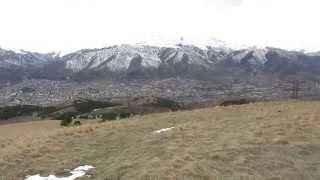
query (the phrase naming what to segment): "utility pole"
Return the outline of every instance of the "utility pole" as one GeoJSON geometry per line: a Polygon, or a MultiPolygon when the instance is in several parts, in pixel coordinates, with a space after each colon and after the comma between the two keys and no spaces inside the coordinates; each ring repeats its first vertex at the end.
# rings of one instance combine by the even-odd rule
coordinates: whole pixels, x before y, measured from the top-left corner
{"type": "Polygon", "coordinates": [[[291,91],[292,93],[292,98],[298,98],[300,94],[299,94],[302,88],[301,87],[302,83],[303,85],[303,81],[295,80],[293,81],[291,81],[292,87],[291,91]]]}
{"type": "Polygon", "coordinates": [[[316,89],[320,89],[320,80],[316,80],[315,83],[315,87],[316,89]]]}

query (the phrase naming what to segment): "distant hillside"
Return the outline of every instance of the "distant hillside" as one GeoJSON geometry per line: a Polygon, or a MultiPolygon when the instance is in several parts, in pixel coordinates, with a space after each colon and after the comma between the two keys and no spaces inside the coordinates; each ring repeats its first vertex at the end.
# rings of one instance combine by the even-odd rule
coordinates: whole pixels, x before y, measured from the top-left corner
{"type": "Polygon", "coordinates": [[[8,50],[0,49],[0,106],[13,105],[25,105],[52,106],[71,102],[79,97],[94,100],[141,96],[154,96],[177,101],[194,101],[198,102],[232,96],[240,96],[275,99],[291,97],[295,87],[301,96],[320,96],[320,56],[316,53],[307,53],[268,47],[263,48],[251,47],[246,47],[242,49],[233,49],[222,43],[218,47],[211,44],[206,45],[180,43],[168,45],[163,44],[159,45],[146,44],[120,45],[97,49],[84,49],[61,56],[55,53],[44,54],[24,51],[16,52],[8,50]],[[298,86],[294,82],[299,82],[298,86]]]}

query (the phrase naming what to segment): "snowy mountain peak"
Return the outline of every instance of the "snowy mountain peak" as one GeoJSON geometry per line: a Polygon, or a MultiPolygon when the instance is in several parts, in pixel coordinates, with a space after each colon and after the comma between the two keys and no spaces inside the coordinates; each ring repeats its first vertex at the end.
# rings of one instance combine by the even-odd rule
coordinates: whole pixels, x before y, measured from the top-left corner
{"type": "Polygon", "coordinates": [[[22,49],[12,49],[12,51],[18,54],[27,54],[28,52],[22,49]]]}
{"type": "Polygon", "coordinates": [[[181,37],[177,39],[169,39],[157,36],[154,36],[150,38],[139,42],[135,44],[137,45],[148,46],[165,47],[180,48],[178,47],[182,45],[185,46],[194,46],[205,50],[209,48],[214,48],[214,49],[226,51],[244,49],[249,47],[247,46],[235,43],[231,43],[214,38],[208,39],[197,39],[185,37],[181,37]]]}

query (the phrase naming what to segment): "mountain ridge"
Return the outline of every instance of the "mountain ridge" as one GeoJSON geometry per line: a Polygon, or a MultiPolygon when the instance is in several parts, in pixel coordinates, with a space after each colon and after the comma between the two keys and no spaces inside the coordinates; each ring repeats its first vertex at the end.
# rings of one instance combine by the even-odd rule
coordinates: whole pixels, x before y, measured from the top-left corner
{"type": "Polygon", "coordinates": [[[233,71],[233,77],[243,74],[250,76],[254,73],[269,75],[274,73],[286,76],[289,75],[308,74],[308,76],[319,76],[320,72],[317,68],[320,67],[320,55],[317,53],[307,53],[299,51],[290,51],[282,49],[270,47],[247,47],[243,49],[233,49],[226,46],[226,43],[218,41],[217,46],[211,46],[201,47],[190,43],[182,39],[180,44],[157,46],[154,44],[138,44],[132,45],[128,44],[118,45],[103,48],[89,49],[82,49],[62,56],[57,53],[44,53],[30,52],[22,50],[18,52],[11,50],[0,49],[0,67],[3,75],[0,80],[4,82],[19,81],[26,79],[43,79],[64,80],[68,79],[75,80],[114,79],[162,79],[170,77],[184,77],[193,79],[210,80],[215,76],[231,76],[227,72],[233,71]]]}

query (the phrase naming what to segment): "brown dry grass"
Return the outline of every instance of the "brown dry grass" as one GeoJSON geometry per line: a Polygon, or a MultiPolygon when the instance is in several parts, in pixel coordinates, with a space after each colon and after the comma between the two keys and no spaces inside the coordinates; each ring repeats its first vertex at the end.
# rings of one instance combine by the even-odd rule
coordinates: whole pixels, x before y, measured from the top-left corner
{"type": "Polygon", "coordinates": [[[26,122],[10,123],[2,125],[0,125],[0,156],[6,154],[8,153],[6,152],[15,152],[18,146],[19,147],[23,147],[26,145],[28,145],[28,141],[39,138],[40,139],[41,139],[45,136],[47,136],[48,132],[53,131],[54,131],[60,128],[59,125],[59,121],[47,120],[43,120],[45,121],[30,121],[26,122]]]}
{"type": "Polygon", "coordinates": [[[9,148],[3,147],[0,152],[0,171],[3,175],[21,177],[30,174],[40,173],[44,175],[51,173],[58,174],[63,174],[65,169],[71,169],[80,165],[87,164],[97,167],[95,170],[91,171],[92,179],[102,180],[114,176],[118,176],[122,179],[138,179],[148,176],[159,177],[163,179],[190,179],[202,177],[209,177],[215,179],[222,176],[226,179],[235,179],[240,176],[266,180],[288,179],[307,180],[320,179],[320,102],[294,101],[287,102],[272,102],[258,103],[239,106],[220,107],[189,111],[141,116],[134,117],[127,120],[97,124],[85,125],[78,128],[66,128],[52,131],[41,138],[32,138],[26,137],[22,144],[14,144],[9,148]],[[156,130],[173,126],[177,128],[160,134],[151,133],[156,130]]]}
{"type": "Polygon", "coordinates": [[[45,120],[41,121],[34,121],[5,124],[4,125],[0,125],[0,142],[2,137],[2,139],[14,139],[23,136],[28,136],[33,137],[37,135],[45,134],[49,131],[54,130],[60,127],[59,122],[60,124],[60,121],[50,120],[45,120]]]}

